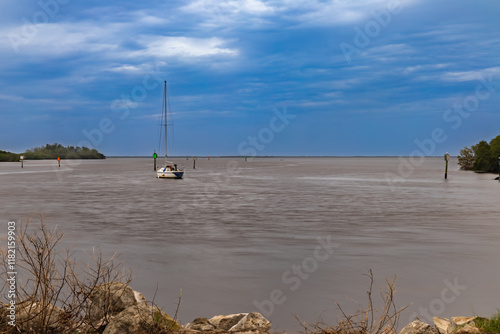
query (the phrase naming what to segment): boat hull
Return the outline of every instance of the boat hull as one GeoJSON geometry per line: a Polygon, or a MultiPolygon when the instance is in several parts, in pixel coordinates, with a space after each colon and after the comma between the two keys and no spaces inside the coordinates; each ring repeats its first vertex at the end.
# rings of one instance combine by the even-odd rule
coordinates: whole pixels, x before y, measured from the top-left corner
{"type": "Polygon", "coordinates": [[[182,179],[184,172],[185,171],[170,171],[168,170],[164,171],[163,169],[159,169],[157,172],[157,178],[174,179],[182,179]]]}

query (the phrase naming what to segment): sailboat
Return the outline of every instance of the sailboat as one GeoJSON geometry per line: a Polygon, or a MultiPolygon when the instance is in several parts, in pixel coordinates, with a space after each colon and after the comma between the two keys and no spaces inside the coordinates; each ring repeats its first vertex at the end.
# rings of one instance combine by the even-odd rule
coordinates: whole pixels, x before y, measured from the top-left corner
{"type": "Polygon", "coordinates": [[[163,103],[164,105],[162,109],[162,118],[164,130],[165,144],[165,166],[157,169],[157,178],[178,179],[182,179],[183,175],[184,175],[184,171],[178,168],[177,165],[172,162],[169,162],[167,158],[167,84],[165,80],[164,85],[164,98],[163,103]]]}

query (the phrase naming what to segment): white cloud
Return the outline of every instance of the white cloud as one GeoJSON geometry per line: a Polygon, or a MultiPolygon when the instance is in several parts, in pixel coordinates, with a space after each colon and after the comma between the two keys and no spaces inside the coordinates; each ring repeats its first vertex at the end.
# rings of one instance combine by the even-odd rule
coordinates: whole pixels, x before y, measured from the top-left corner
{"type": "Polygon", "coordinates": [[[115,45],[110,37],[123,26],[119,24],[112,24],[105,27],[100,27],[90,23],[71,24],[67,23],[48,23],[44,24],[16,26],[0,32],[8,38],[0,40],[0,46],[26,56],[62,55],[80,50],[91,51],[102,51],[114,49],[115,45]]]}
{"type": "Polygon", "coordinates": [[[143,36],[142,40],[150,39],[150,41],[146,42],[143,49],[130,53],[134,57],[147,55],[157,57],[163,57],[167,56],[183,58],[193,58],[218,55],[229,56],[236,56],[240,52],[236,49],[225,48],[222,46],[228,42],[216,37],[207,38],[175,37],[157,36],[153,37],[143,36]]]}
{"type": "Polygon", "coordinates": [[[168,20],[164,18],[162,18],[155,16],[144,14],[145,15],[140,15],[137,22],[140,23],[147,25],[162,25],[168,23],[168,20]]]}
{"type": "Polygon", "coordinates": [[[286,1],[290,7],[302,13],[298,17],[303,25],[321,26],[325,26],[355,23],[364,19],[368,15],[367,10],[373,6],[373,3],[382,3],[382,1],[344,1],[337,1],[322,2],[318,1],[302,1],[293,3],[290,1],[286,1]]]}
{"type": "Polygon", "coordinates": [[[181,8],[181,9],[188,12],[199,14],[203,16],[222,15],[249,14],[258,15],[269,14],[274,12],[276,8],[260,0],[196,0],[181,8]]]}
{"type": "Polygon", "coordinates": [[[261,28],[272,23],[270,19],[279,12],[279,8],[268,2],[261,0],[194,0],[184,6],[180,7],[180,11],[186,13],[191,17],[196,16],[195,26],[199,27],[206,31],[219,28],[230,29],[243,26],[246,28],[261,28]]]}
{"type": "Polygon", "coordinates": [[[118,65],[109,69],[108,71],[113,72],[127,72],[131,73],[134,72],[138,73],[140,72],[144,72],[144,66],[138,66],[126,64],[122,65],[118,65]]]}
{"type": "Polygon", "coordinates": [[[450,66],[450,64],[443,64],[439,63],[441,64],[428,64],[420,65],[405,67],[403,71],[403,73],[407,74],[415,72],[420,72],[443,69],[450,66]]]}
{"type": "MultiPolygon", "coordinates": [[[[180,9],[204,18],[200,25],[207,27],[226,27],[230,24],[235,25],[259,26],[273,23],[273,17],[279,17],[280,20],[284,19],[296,24],[304,26],[330,26],[352,24],[370,19],[374,11],[387,11],[390,0],[360,0],[354,1],[348,0],[231,0],[194,0],[180,9]]],[[[401,8],[408,6],[418,0],[407,0],[401,3],[401,8]]]]}
{"type": "Polygon", "coordinates": [[[136,65],[137,61],[143,64],[151,61],[151,57],[159,58],[172,57],[192,61],[197,58],[209,56],[235,56],[240,53],[237,49],[225,47],[228,41],[217,37],[199,38],[184,36],[171,36],[143,35],[134,34],[133,31],[140,27],[151,24],[161,24],[162,20],[150,15],[139,12],[135,12],[133,21],[124,23],[108,23],[99,25],[89,21],[74,23],[50,23],[34,25],[29,27],[21,26],[0,29],[0,34],[11,38],[0,39],[0,50],[4,50],[4,54],[16,54],[20,57],[7,57],[0,67],[7,67],[20,61],[31,59],[40,60],[76,54],[82,56],[97,52],[99,56],[99,63],[110,62],[106,67],[106,71],[121,72],[137,72],[144,70],[143,65],[136,65]],[[123,63],[123,58],[135,58],[131,64],[123,63]],[[26,34],[29,28],[30,34],[26,34]]]}
{"type": "Polygon", "coordinates": [[[492,75],[500,75],[500,67],[491,67],[485,69],[474,71],[449,72],[446,73],[440,77],[442,81],[457,82],[473,81],[486,78],[492,75]]]}
{"type": "Polygon", "coordinates": [[[265,4],[265,3],[259,0],[248,0],[244,2],[244,10],[248,11],[249,12],[258,13],[273,12],[274,8],[265,4]]]}

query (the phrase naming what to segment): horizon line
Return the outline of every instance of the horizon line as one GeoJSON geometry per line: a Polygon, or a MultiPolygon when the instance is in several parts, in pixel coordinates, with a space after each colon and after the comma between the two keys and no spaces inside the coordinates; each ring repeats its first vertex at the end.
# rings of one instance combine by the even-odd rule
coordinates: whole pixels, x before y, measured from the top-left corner
{"type": "MultiPolygon", "coordinates": [[[[409,157],[411,156],[399,155],[261,155],[259,156],[247,156],[248,159],[253,158],[390,158],[405,157],[409,157]]],[[[201,158],[240,158],[244,160],[245,156],[235,155],[218,155],[214,156],[202,155],[180,155],[178,156],[168,156],[168,158],[194,158],[192,157],[201,158]]],[[[153,158],[152,156],[136,155],[129,155],[131,156],[123,155],[110,155],[105,158],[153,158]]],[[[428,158],[443,158],[443,155],[430,155],[428,156],[421,156],[428,158]]],[[[163,156],[158,156],[157,159],[165,158],[163,156]]],[[[450,155],[450,157],[458,157],[455,155],[450,155]]]]}

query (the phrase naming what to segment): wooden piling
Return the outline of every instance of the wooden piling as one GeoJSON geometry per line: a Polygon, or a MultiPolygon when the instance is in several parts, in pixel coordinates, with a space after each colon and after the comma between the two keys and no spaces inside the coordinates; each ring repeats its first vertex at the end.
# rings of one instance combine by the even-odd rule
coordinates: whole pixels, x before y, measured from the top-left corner
{"type": "Polygon", "coordinates": [[[448,169],[448,165],[450,157],[449,153],[448,152],[444,155],[445,165],[445,179],[447,179],[448,169]]]}
{"type": "Polygon", "coordinates": [[[24,156],[20,156],[21,166],[21,168],[23,168],[24,158],[24,156]]]}
{"type": "Polygon", "coordinates": [[[155,150],[153,155],[154,161],[154,171],[158,170],[157,169],[157,155],[155,150]]]}
{"type": "Polygon", "coordinates": [[[58,167],[60,168],[61,164],[60,162],[61,160],[59,156],[57,159],[58,163],[58,167]]]}
{"type": "Polygon", "coordinates": [[[193,169],[197,168],[196,167],[196,159],[198,158],[194,157],[193,158],[193,169]]]}

